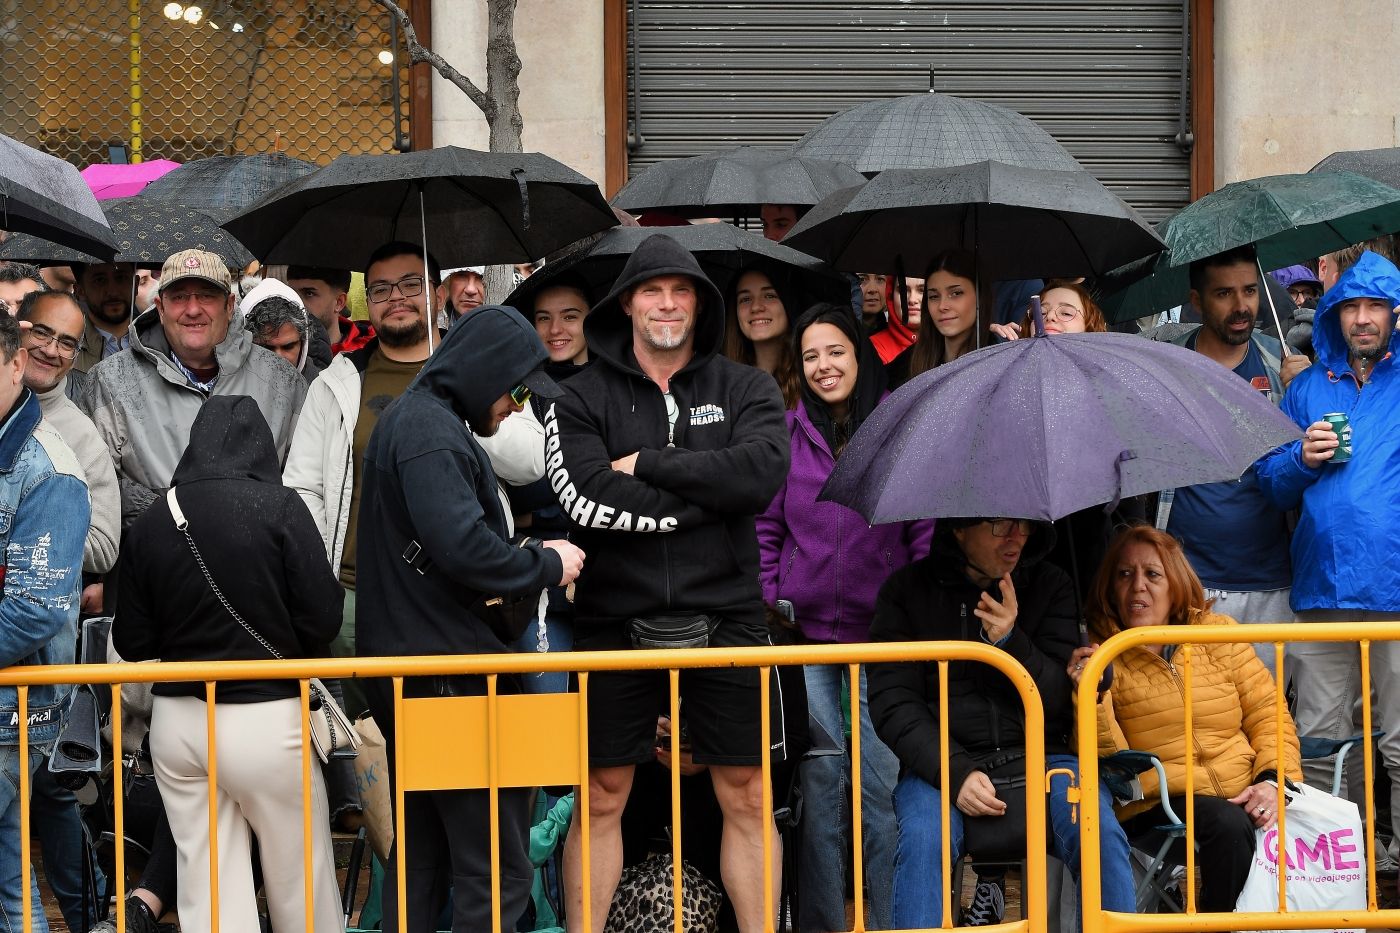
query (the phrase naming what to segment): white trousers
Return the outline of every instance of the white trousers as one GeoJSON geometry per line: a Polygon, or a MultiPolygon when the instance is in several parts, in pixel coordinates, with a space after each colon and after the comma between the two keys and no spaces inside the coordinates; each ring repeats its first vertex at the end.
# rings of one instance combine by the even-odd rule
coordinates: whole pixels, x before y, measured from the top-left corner
{"type": "MultiPolygon", "coordinates": [[[[219,915],[220,933],[243,933],[259,929],[250,840],[256,834],[265,895],[273,929],[280,931],[307,930],[311,933],[339,933],[344,930],[329,825],[327,799],[319,762],[313,759],[311,772],[312,884],[314,927],[305,924],[300,701],[293,698],[266,702],[216,704],[217,799],[216,803],[219,915]]],[[[183,933],[201,933],[212,929],[209,848],[208,750],[205,703],[199,698],[155,696],[150,735],[155,774],[177,847],[178,915],[183,933]]]]}

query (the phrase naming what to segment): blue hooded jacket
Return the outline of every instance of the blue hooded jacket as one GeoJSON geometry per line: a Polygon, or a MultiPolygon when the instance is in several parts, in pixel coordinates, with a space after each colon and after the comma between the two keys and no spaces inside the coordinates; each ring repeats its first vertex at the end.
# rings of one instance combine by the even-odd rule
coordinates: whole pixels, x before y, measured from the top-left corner
{"type": "Polygon", "coordinates": [[[1282,402],[1282,410],[1303,429],[1331,412],[1346,412],[1353,430],[1353,458],[1345,464],[1324,463],[1315,470],[1303,465],[1300,439],[1277,449],[1259,461],[1256,470],[1261,491],[1280,509],[1301,508],[1301,517],[1291,544],[1294,572],[1291,602],[1293,610],[1342,609],[1400,612],[1400,547],[1395,543],[1393,521],[1400,512],[1400,373],[1396,367],[1396,354],[1400,347],[1400,333],[1392,330],[1386,356],[1376,364],[1369,381],[1363,386],[1352,372],[1337,309],[1344,301],[1363,297],[1384,298],[1392,307],[1400,304],[1400,268],[1369,250],[1321,299],[1313,327],[1317,361],[1294,378],[1282,402]]]}

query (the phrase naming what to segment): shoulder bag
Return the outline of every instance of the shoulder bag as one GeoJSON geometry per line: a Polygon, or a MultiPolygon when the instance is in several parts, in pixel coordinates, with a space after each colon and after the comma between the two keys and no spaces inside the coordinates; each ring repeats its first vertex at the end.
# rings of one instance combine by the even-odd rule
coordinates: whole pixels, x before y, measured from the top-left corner
{"type": "MultiPolygon", "coordinates": [[[[309,713],[310,735],[315,752],[323,763],[338,752],[348,752],[351,758],[362,742],[352,723],[319,678],[311,678],[309,682],[309,713]]],[[[274,659],[284,660],[283,656],[231,606],[210,573],[188,529],[188,522],[177,501],[176,490],[173,486],[166,492],[166,500],[176,527],[184,535],[200,569],[213,592],[229,615],[245,629],[274,659]]]]}

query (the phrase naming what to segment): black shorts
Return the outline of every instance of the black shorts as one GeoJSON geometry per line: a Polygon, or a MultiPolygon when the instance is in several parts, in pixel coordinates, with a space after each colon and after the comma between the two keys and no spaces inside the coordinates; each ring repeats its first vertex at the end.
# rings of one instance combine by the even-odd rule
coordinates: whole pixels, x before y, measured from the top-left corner
{"type": "MultiPolygon", "coordinates": [[[[679,683],[682,720],[691,740],[694,762],[707,765],[760,766],[762,737],[760,714],[761,696],[758,667],[681,669],[679,683]]],[[[642,763],[655,758],[657,717],[669,715],[669,674],[666,670],[598,671],[589,675],[588,706],[588,743],[590,764],[595,767],[613,767],[642,763]]],[[[750,647],[770,644],[766,628],[722,619],[708,642],[711,647],[750,647]]],[[[610,625],[577,635],[573,650],[631,650],[631,641],[623,625],[610,625]]],[[[770,674],[770,747],[774,762],[786,757],[781,688],[774,670],[770,674]]]]}

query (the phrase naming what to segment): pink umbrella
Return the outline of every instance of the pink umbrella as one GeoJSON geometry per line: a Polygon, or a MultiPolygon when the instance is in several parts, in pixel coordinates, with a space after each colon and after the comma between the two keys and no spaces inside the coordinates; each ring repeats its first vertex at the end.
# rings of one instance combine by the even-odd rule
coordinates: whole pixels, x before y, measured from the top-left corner
{"type": "Polygon", "coordinates": [[[135,164],[93,164],[79,172],[99,201],[136,195],[149,183],[179,167],[181,163],[161,159],[135,164]]]}

